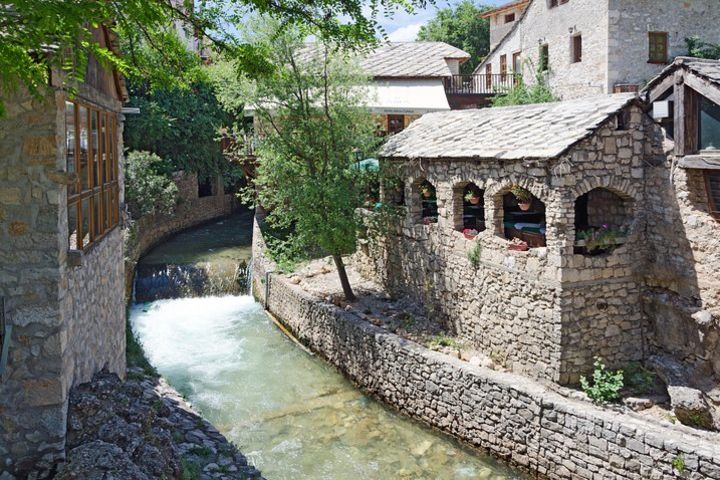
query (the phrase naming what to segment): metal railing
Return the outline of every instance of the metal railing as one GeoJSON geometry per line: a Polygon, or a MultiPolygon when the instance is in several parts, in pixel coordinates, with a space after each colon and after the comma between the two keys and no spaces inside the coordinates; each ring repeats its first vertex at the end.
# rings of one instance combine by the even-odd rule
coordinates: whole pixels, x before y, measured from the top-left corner
{"type": "Polygon", "coordinates": [[[521,74],[508,73],[504,74],[484,74],[454,75],[445,79],[445,90],[447,94],[464,95],[493,95],[504,92],[521,83],[521,74]]]}

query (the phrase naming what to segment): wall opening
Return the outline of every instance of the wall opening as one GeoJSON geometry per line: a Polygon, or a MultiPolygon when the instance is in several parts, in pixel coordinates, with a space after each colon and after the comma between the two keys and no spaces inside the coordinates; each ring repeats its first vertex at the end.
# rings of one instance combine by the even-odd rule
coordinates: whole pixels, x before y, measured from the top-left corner
{"type": "Polygon", "coordinates": [[[414,183],[413,194],[416,206],[413,213],[416,220],[424,224],[430,224],[437,223],[438,217],[438,209],[436,189],[433,184],[426,180],[422,180],[414,183]]]}
{"type": "Polygon", "coordinates": [[[473,183],[465,182],[455,186],[453,193],[453,223],[456,230],[462,232],[468,237],[474,237],[480,232],[484,231],[486,227],[485,220],[484,191],[473,183]]]}
{"type": "Polygon", "coordinates": [[[501,236],[511,241],[516,245],[518,250],[522,250],[546,246],[546,211],[545,204],[527,190],[517,185],[513,185],[509,190],[501,194],[502,218],[498,229],[501,236]]]}
{"type": "Polygon", "coordinates": [[[597,255],[610,252],[619,245],[623,244],[632,220],[632,200],[628,197],[623,197],[605,188],[596,188],[575,199],[575,229],[576,233],[575,246],[575,254],[597,255]]]}
{"type": "Polygon", "coordinates": [[[198,197],[207,197],[213,195],[213,187],[211,177],[207,177],[203,179],[198,179],[198,197]]]}

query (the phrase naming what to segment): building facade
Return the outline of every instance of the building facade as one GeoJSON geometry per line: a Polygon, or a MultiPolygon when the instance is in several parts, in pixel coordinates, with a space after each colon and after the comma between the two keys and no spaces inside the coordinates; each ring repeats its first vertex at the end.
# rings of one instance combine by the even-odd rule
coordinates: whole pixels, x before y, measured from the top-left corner
{"type": "MultiPolygon", "coordinates": [[[[0,156],[3,166],[0,178],[0,361],[0,470],[22,478],[32,469],[42,478],[50,474],[55,463],[63,459],[69,390],[104,368],[125,377],[125,316],[123,296],[123,247],[120,227],[123,198],[121,105],[127,96],[121,79],[115,72],[107,71],[91,57],[85,81],[73,96],[63,89],[55,71],[51,76],[52,92],[40,100],[21,93],[6,100],[7,114],[0,122],[0,156]]],[[[114,38],[102,27],[93,33],[99,44],[115,50],[114,38]]]]}
{"type": "Polygon", "coordinates": [[[622,91],[636,91],[657,74],[677,56],[688,54],[686,39],[695,36],[705,42],[720,43],[720,13],[714,0],[697,0],[681,2],[668,0],[533,0],[528,3],[523,12],[476,70],[476,74],[520,72],[526,82],[534,83],[538,75],[542,75],[556,94],[565,99],[589,95],[622,91]]]}

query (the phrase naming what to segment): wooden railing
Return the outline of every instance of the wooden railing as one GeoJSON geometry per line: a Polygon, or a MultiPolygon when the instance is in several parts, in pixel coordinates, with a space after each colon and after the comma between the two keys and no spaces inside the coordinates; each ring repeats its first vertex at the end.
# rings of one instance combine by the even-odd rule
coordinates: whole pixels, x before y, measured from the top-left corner
{"type": "Polygon", "coordinates": [[[455,75],[445,79],[445,90],[447,94],[466,95],[493,95],[504,92],[519,84],[521,80],[520,74],[506,73],[508,74],[483,74],[455,75]]]}

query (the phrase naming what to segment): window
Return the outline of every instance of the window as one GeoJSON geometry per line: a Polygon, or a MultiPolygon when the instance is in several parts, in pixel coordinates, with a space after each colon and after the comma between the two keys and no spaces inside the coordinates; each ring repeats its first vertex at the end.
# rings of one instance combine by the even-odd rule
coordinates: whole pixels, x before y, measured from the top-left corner
{"type": "Polygon", "coordinates": [[[711,151],[716,151],[720,150],[720,106],[703,96],[700,97],[699,120],[699,142],[700,150],[711,151]]]}
{"type": "Polygon", "coordinates": [[[668,59],[668,32],[649,32],[649,63],[667,63],[668,59]]]}
{"type": "Polygon", "coordinates": [[[513,72],[517,74],[521,72],[521,52],[515,52],[516,53],[513,53],[512,59],[513,65],[512,63],[513,72]]]}
{"type": "Polygon", "coordinates": [[[405,126],[404,121],[404,115],[388,115],[388,127],[387,134],[392,135],[398,133],[403,130],[405,126]]]}
{"type": "Polygon", "coordinates": [[[596,188],[575,199],[575,232],[576,236],[574,253],[592,255],[603,254],[611,251],[617,246],[623,243],[632,222],[633,201],[629,197],[621,195],[605,188],[596,188]]]}
{"type": "Polygon", "coordinates": [[[569,2],[569,0],[549,0],[549,8],[553,8],[558,6],[559,5],[565,4],[569,2]]]}
{"type": "Polygon", "coordinates": [[[489,91],[493,90],[492,89],[492,64],[488,63],[485,68],[486,78],[485,82],[486,84],[486,89],[489,91]]]}
{"type": "Polygon", "coordinates": [[[571,37],[571,63],[577,63],[582,62],[582,35],[576,35],[571,37]]]}
{"type": "Polygon", "coordinates": [[[709,206],[711,214],[716,218],[720,220],[720,171],[716,170],[705,170],[706,187],[709,199],[709,206]]]}
{"type": "Polygon", "coordinates": [[[539,72],[545,72],[549,70],[549,48],[548,44],[544,44],[540,46],[539,59],[539,72]]]}
{"type": "Polygon", "coordinates": [[[541,247],[546,246],[546,229],[545,204],[523,188],[514,186],[512,191],[499,194],[496,198],[500,205],[496,204],[496,208],[501,208],[503,213],[501,225],[496,225],[496,231],[507,240],[512,240],[516,239],[524,245],[523,249],[541,247]]]}
{"type": "Polygon", "coordinates": [[[119,189],[118,182],[117,119],[114,113],[75,101],[67,101],[65,113],[67,157],[67,172],[77,174],[77,180],[68,186],[68,217],[69,249],[86,250],[119,223],[119,189]]]}
{"type": "Polygon", "coordinates": [[[438,217],[438,209],[436,191],[435,187],[431,183],[424,179],[419,185],[419,193],[421,220],[422,224],[428,224],[437,223],[438,217]]]}
{"type": "Polygon", "coordinates": [[[484,191],[473,183],[461,183],[454,188],[453,195],[453,217],[455,229],[473,237],[485,229],[484,191]]]}
{"type": "Polygon", "coordinates": [[[507,72],[507,55],[501,55],[500,58],[500,67],[501,81],[505,81],[506,80],[507,72]]]}
{"type": "Polygon", "coordinates": [[[506,24],[511,23],[515,21],[516,17],[515,13],[509,13],[511,14],[506,14],[504,17],[504,23],[506,24]]]}
{"type": "Polygon", "coordinates": [[[203,179],[198,179],[198,197],[203,198],[201,197],[206,197],[213,196],[213,183],[211,177],[206,177],[203,179]]]}

